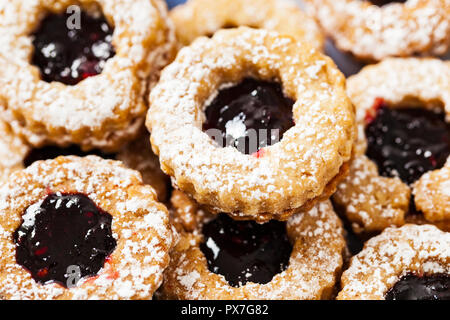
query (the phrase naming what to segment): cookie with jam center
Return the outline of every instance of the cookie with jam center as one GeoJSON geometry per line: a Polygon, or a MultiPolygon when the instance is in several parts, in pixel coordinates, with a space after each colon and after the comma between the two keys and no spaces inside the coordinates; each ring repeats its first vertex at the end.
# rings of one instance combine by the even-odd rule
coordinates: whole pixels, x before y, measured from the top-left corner
{"type": "Polygon", "coordinates": [[[68,146],[72,144],[78,145],[85,151],[99,149],[105,152],[117,152],[128,142],[134,140],[142,128],[148,107],[145,96],[158,79],[160,71],[170,62],[176,51],[175,34],[168,20],[166,6],[163,0],[139,0],[135,1],[119,0],[82,1],[12,0],[6,2],[0,14],[0,62],[2,66],[0,73],[0,95],[4,101],[1,106],[0,118],[9,123],[15,133],[34,147],[38,148],[48,145],[68,146]]]}
{"type": "Polygon", "coordinates": [[[324,50],[325,39],[320,29],[314,19],[303,12],[298,6],[298,4],[290,0],[217,0],[213,1],[205,0],[190,0],[183,4],[178,6],[170,11],[170,17],[175,25],[178,40],[184,45],[189,45],[197,38],[201,36],[211,36],[220,29],[233,28],[244,26],[260,29],[264,29],[276,31],[282,34],[289,35],[309,43],[318,50],[324,50]]]}
{"type": "Polygon", "coordinates": [[[253,221],[236,221],[226,215],[214,215],[203,209],[185,194],[175,190],[172,196],[172,222],[180,234],[180,240],[171,254],[171,262],[164,275],[165,280],[161,290],[161,297],[165,299],[221,300],[226,299],[236,300],[249,299],[306,299],[315,300],[333,298],[335,289],[344,260],[346,249],[343,227],[328,201],[318,204],[310,211],[292,216],[287,222],[273,221],[261,225],[253,221]]]}
{"type": "Polygon", "coordinates": [[[0,276],[0,298],[5,299],[55,299],[150,299],[161,284],[164,270],[169,262],[169,251],[175,242],[166,207],[157,201],[155,191],[149,186],[143,184],[141,176],[138,172],[125,168],[121,162],[102,159],[96,156],[79,157],[68,156],[44,161],[38,161],[27,168],[13,172],[0,188],[0,252],[2,256],[0,276]]]}
{"type": "Polygon", "coordinates": [[[0,181],[6,179],[11,172],[22,168],[22,163],[23,159],[29,151],[29,147],[18,137],[13,133],[10,126],[5,122],[0,120],[0,181]]]}
{"type": "Polygon", "coordinates": [[[354,160],[350,167],[350,173],[339,186],[333,198],[336,203],[343,208],[356,233],[377,233],[390,226],[402,226],[405,222],[422,224],[433,223],[445,231],[449,230],[450,217],[447,178],[448,164],[450,153],[450,125],[448,121],[450,100],[450,66],[448,62],[435,59],[407,58],[392,58],[375,65],[369,66],[348,80],[348,94],[356,107],[359,136],[356,144],[354,160]]]}
{"type": "Polygon", "coordinates": [[[182,49],[174,62],[164,70],[160,81],[150,95],[150,108],[146,123],[151,135],[152,148],[160,159],[162,170],[172,177],[173,184],[213,212],[223,212],[236,219],[266,222],[272,219],[285,220],[294,214],[312,208],[316,202],[326,199],[334,192],[336,185],[346,175],[355,137],[354,110],[345,92],[345,79],[331,60],[304,42],[270,31],[245,27],[219,31],[211,38],[200,38],[188,47],[182,49]]]}
{"type": "Polygon", "coordinates": [[[396,0],[392,1],[382,0],[306,0],[308,12],[315,16],[324,31],[335,43],[340,50],[351,53],[357,58],[364,61],[380,61],[389,57],[432,56],[440,56],[445,54],[450,46],[450,27],[448,23],[449,6],[447,0],[437,0],[433,1],[425,0],[396,0]]]}
{"type": "Polygon", "coordinates": [[[409,224],[398,228],[387,228],[379,235],[367,241],[362,251],[351,259],[349,268],[343,273],[341,281],[342,289],[338,295],[337,300],[450,300],[450,257],[448,249],[450,245],[450,233],[442,231],[431,225],[422,226],[409,224]]]}

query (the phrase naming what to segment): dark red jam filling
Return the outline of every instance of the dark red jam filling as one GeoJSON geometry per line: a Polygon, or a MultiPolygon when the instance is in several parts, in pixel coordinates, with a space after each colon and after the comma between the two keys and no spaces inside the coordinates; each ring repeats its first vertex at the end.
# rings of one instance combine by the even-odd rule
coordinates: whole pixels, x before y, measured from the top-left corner
{"type": "Polygon", "coordinates": [[[290,256],[292,252],[292,247],[286,234],[286,224],[282,222],[274,221],[263,224],[259,224],[253,221],[236,221],[224,214],[220,216],[203,226],[204,241],[201,245],[201,249],[207,260],[209,270],[217,274],[223,275],[230,285],[236,287],[244,285],[248,282],[263,284],[270,282],[275,275],[283,271],[288,267],[290,256]]]}
{"type": "Polygon", "coordinates": [[[205,109],[206,116],[206,120],[203,125],[203,130],[212,137],[217,139],[213,131],[208,130],[218,129],[221,134],[220,141],[216,140],[222,147],[233,146],[241,152],[245,154],[252,154],[265,147],[279,142],[286,131],[294,125],[292,109],[294,102],[293,100],[284,96],[281,85],[277,83],[260,81],[250,78],[246,78],[238,85],[221,90],[218,95],[210,105],[205,109]]]}
{"type": "Polygon", "coordinates": [[[385,296],[386,300],[450,300],[450,276],[447,274],[437,274],[419,277],[413,274],[404,276],[389,290],[385,296]]]}
{"type": "Polygon", "coordinates": [[[83,152],[77,145],[73,145],[66,148],[62,148],[54,146],[49,146],[35,149],[31,150],[25,158],[23,162],[25,167],[27,167],[37,161],[57,158],[59,156],[71,156],[69,155],[84,157],[90,155],[95,155],[101,157],[105,159],[114,159],[116,155],[112,154],[106,154],[99,150],[92,150],[88,152],[83,152]]]}
{"type": "Polygon", "coordinates": [[[33,44],[35,48],[32,63],[40,68],[42,79],[47,82],[57,81],[69,85],[74,85],[86,78],[100,74],[104,67],[106,61],[115,55],[115,51],[111,43],[112,39],[113,28],[109,26],[104,17],[93,17],[81,11],[79,28],[69,29],[68,22],[74,19],[68,14],[49,15],[43,21],[40,27],[34,34],[33,44]]]}
{"type": "Polygon", "coordinates": [[[49,194],[38,207],[29,207],[24,214],[22,223],[13,235],[16,246],[16,262],[27,269],[36,281],[43,284],[55,282],[67,287],[74,270],[79,271],[78,278],[95,276],[104,265],[106,258],[112,253],[116,246],[116,241],[113,237],[111,228],[112,216],[95,205],[93,201],[83,194],[49,194]]]}
{"type": "Polygon", "coordinates": [[[426,172],[443,167],[450,153],[450,126],[445,120],[445,116],[443,112],[432,111],[421,108],[388,108],[385,104],[378,108],[375,119],[369,119],[365,130],[368,143],[367,156],[377,163],[380,175],[390,177],[398,177],[407,184],[411,184],[417,180],[426,172]]]}
{"type": "Polygon", "coordinates": [[[378,6],[383,6],[387,4],[394,3],[404,3],[408,0],[370,0],[371,3],[378,6]]]}

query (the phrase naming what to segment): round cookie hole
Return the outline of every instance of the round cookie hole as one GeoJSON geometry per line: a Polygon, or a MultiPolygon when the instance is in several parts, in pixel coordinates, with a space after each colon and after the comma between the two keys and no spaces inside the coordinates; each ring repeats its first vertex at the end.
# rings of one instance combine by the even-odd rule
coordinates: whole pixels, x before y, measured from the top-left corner
{"type": "Polygon", "coordinates": [[[436,274],[420,276],[413,274],[407,274],[400,279],[385,295],[386,300],[450,300],[450,275],[446,274],[436,274]]]}
{"type": "Polygon", "coordinates": [[[203,130],[222,147],[232,146],[244,154],[255,154],[261,149],[279,142],[286,131],[294,125],[292,109],[294,101],[284,95],[281,85],[275,82],[262,81],[251,78],[246,78],[238,84],[221,89],[218,94],[205,109],[206,120],[203,124],[203,130]]]}
{"type": "Polygon", "coordinates": [[[49,14],[42,21],[39,27],[33,34],[33,39],[34,53],[32,59],[32,64],[38,67],[41,72],[41,77],[43,81],[50,82],[56,81],[68,85],[75,85],[86,78],[97,75],[101,73],[107,60],[111,58],[115,55],[115,50],[112,44],[112,37],[114,29],[108,23],[102,13],[95,16],[82,11],[73,13],[49,14]]]}
{"type": "Polygon", "coordinates": [[[223,213],[216,218],[203,226],[204,241],[200,247],[206,258],[209,270],[214,273],[223,275],[229,284],[234,287],[239,287],[244,285],[248,282],[263,284],[270,282],[276,274],[283,272],[289,265],[289,261],[293,248],[286,234],[286,223],[277,221],[271,221],[264,224],[259,224],[253,221],[235,221],[223,213]]]}
{"type": "Polygon", "coordinates": [[[84,194],[76,193],[71,194],[51,193],[42,202],[29,206],[24,213],[22,223],[14,233],[14,241],[16,245],[16,261],[31,273],[34,280],[42,284],[57,283],[67,288],[76,284],[81,278],[95,276],[104,265],[107,258],[114,250],[116,246],[116,241],[113,236],[111,227],[112,221],[112,216],[95,205],[95,203],[84,194]]]}
{"type": "Polygon", "coordinates": [[[387,177],[398,177],[404,182],[409,185],[415,182],[426,172],[442,168],[450,155],[450,125],[445,120],[445,114],[443,108],[429,109],[407,106],[402,106],[398,108],[390,108],[381,98],[374,106],[376,112],[374,117],[370,116],[366,117],[366,126],[365,131],[368,143],[366,155],[378,165],[380,175],[387,177]]]}

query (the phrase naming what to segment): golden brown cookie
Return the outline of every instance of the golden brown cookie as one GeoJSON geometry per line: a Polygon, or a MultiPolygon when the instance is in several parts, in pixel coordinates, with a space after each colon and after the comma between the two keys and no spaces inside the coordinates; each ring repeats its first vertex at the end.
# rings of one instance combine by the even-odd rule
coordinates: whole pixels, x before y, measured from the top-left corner
{"type": "Polygon", "coordinates": [[[448,289],[450,270],[450,234],[439,230],[435,226],[427,225],[422,226],[414,225],[406,225],[400,228],[388,228],[379,235],[366,242],[364,249],[357,255],[352,258],[350,266],[343,274],[341,281],[343,288],[336,299],[343,300],[370,300],[427,298],[435,300],[439,294],[447,294],[448,300],[448,289]],[[424,280],[430,283],[442,281],[447,284],[447,293],[443,290],[433,291],[442,286],[437,285],[433,288],[424,288],[422,284],[424,280]],[[436,295],[431,297],[430,292],[436,295]]]}
{"type": "Polygon", "coordinates": [[[107,160],[94,156],[82,158],[69,156],[35,163],[26,169],[14,172],[0,190],[0,251],[2,258],[0,262],[0,297],[8,299],[150,299],[162,281],[162,273],[169,261],[169,251],[173,244],[173,236],[166,207],[157,202],[154,190],[149,186],[144,185],[138,172],[125,168],[120,162],[107,160]]]}
{"type": "Polygon", "coordinates": [[[390,56],[403,57],[418,55],[444,55],[450,47],[450,26],[449,22],[450,4],[447,0],[409,0],[404,3],[394,3],[398,1],[381,6],[374,5],[372,1],[350,0],[306,0],[309,10],[318,20],[324,30],[335,42],[339,49],[350,52],[360,59],[369,60],[381,60],[390,56]]]}
{"type": "Polygon", "coordinates": [[[237,219],[252,219],[262,222],[272,219],[285,220],[294,213],[311,208],[316,201],[327,199],[335,190],[335,186],[344,176],[351,156],[355,132],[354,111],[345,91],[345,80],[332,61],[305,43],[273,32],[243,27],[217,32],[212,39],[200,38],[190,46],[182,49],[174,62],[164,70],[160,81],[150,95],[150,107],[147,122],[153,149],[160,159],[163,171],[172,177],[175,185],[213,212],[225,212],[237,219]],[[220,128],[212,122],[223,117],[206,116],[207,111],[216,112],[222,96],[226,96],[235,90],[244,92],[242,96],[245,102],[241,106],[231,93],[232,102],[236,107],[232,110],[238,114],[220,128]],[[243,141],[242,146],[251,146],[253,142],[260,142],[267,132],[276,133],[268,138],[281,137],[276,144],[257,145],[253,153],[239,145],[222,144],[225,131],[228,139],[237,137],[250,140],[248,145],[243,141]],[[243,105],[260,110],[265,109],[270,116],[269,122],[280,120],[262,134],[256,127],[268,123],[251,117],[257,113],[244,110],[243,105]],[[240,108],[247,113],[248,128],[240,113],[240,108]],[[264,100],[266,93],[277,102],[273,104],[264,100]]]}
{"type": "Polygon", "coordinates": [[[12,133],[11,129],[7,123],[0,121],[0,181],[2,181],[8,177],[9,173],[15,170],[23,168],[23,160],[24,156],[28,153],[29,149],[22,140],[12,133]]]}
{"type": "Polygon", "coordinates": [[[168,176],[165,175],[160,168],[159,159],[152,151],[148,133],[143,135],[143,136],[125,146],[117,155],[115,158],[123,162],[128,167],[141,173],[144,183],[152,186],[156,191],[159,201],[164,202],[168,200],[168,186],[170,182],[168,176]]]}
{"type": "Polygon", "coordinates": [[[450,220],[450,158],[446,165],[441,169],[426,173],[415,183],[413,191],[415,198],[415,204],[417,209],[424,213],[426,220],[431,221],[435,221],[450,220]]]}
{"type": "Polygon", "coordinates": [[[116,151],[137,135],[143,123],[147,109],[145,96],[148,92],[148,83],[157,80],[160,71],[170,60],[174,52],[175,35],[167,20],[167,10],[162,0],[138,0],[134,1],[118,0],[56,0],[10,0],[0,6],[0,94],[6,99],[1,105],[1,118],[10,123],[14,131],[37,148],[49,143],[64,146],[77,143],[85,150],[97,148],[107,151],[116,151]]]}
{"type": "Polygon", "coordinates": [[[225,28],[232,28],[243,26],[272,30],[306,41],[319,50],[323,50],[325,39],[314,19],[303,13],[296,3],[290,0],[258,0],[254,1],[244,0],[190,0],[186,3],[176,7],[170,12],[170,17],[175,25],[178,40],[185,45],[189,45],[192,41],[201,36],[211,36],[220,29],[225,28]]]}
{"type": "MultiPolygon", "coordinates": [[[[199,209],[197,204],[179,191],[175,191],[172,198],[174,222],[180,231],[180,241],[171,254],[171,263],[165,274],[164,284],[161,291],[163,298],[168,299],[328,299],[333,296],[336,282],[340,274],[343,262],[343,254],[346,247],[341,223],[334,212],[330,202],[323,202],[307,212],[293,216],[286,222],[271,221],[266,228],[253,222],[232,221],[227,215],[218,216],[199,209]],[[223,252],[227,245],[232,247],[233,255],[240,253],[239,261],[245,261],[252,258],[259,262],[257,268],[250,267],[238,272],[240,285],[236,284],[236,274],[221,275],[217,272],[212,272],[208,260],[215,258],[205,253],[204,245],[209,248],[217,260],[227,258],[234,264],[237,260],[223,252]],[[288,263],[284,266],[285,270],[271,277],[264,276],[265,270],[271,268],[267,264],[274,262],[274,257],[285,251],[285,245],[281,240],[284,236],[291,245],[291,253],[287,255],[288,263]],[[211,224],[224,218],[223,234],[232,234],[229,238],[220,236],[215,238],[211,236],[211,224]],[[277,230],[275,236],[271,234],[272,230],[279,227],[279,223],[284,231],[277,230]],[[255,278],[264,279],[264,284],[252,282],[255,278]],[[259,249],[252,249],[256,242],[260,245],[259,249]],[[228,229],[236,223],[239,227],[228,229]],[[252,241],[241,240],[251,237],[252,241]],[[245,233],[239,232],[244,227],[245,233]]],[[[230,270],[236,272],[236,267],[227,266],[230,270]]]]}
{"type": "Polygon", "coordinates": [[[444,165],[450,152],[449,138],[450,126],[446,120],[450,114],[450,63],[434,59],[400,58],[390,58],[376,65],[366,67],[358,74],[348,79],[348,93],[357,110],[357,121],[359,125],[359,134],[355,158],[350,167],[350,174],[339,187],[333,198],[337,205],[343,207],[355,231],[367,233],[378,232],[389,226],[401,226],[407,221],[417,221],[418,217],[410,217],[415,210],[410,202],[413,187],[417,210],[422,210],[428,223],[447,220],[449,214],[445,213],[446,169],[434,170],[444,165]],[[422,175],[429,169],[433,171],[422,175]],[[436,182],[430,186],[431,181],[436,182]]]}

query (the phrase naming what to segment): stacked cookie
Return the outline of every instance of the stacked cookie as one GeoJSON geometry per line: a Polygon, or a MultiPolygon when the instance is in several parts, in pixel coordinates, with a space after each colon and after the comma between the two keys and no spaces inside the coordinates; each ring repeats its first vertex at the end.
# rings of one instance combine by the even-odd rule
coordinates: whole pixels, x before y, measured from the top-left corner
{"type": "Polygon", "coordinates": [[[142,128],[148,107],[147,94],[158,79],[161,69],[172,60],[176,50],[175,34],[163,1],[136,1],[118,0],[92,1],[40,1],[8,1],[0,4],[1,80],[1,164],[0,263],[0,299],[150,299],[161,284],[163,272],[169,264],[169,252],[175,242],[167,208],[156,199],[163,201],[167,198],[167,178],[160,169],[158,159],[151,151],[147,132],[142,128]]]}
{"type": "Polygon", "coordinates": [[[331,60],[306,43],[278,33],[241,27],[217,32],[211,39],[201,38],[180,51],[174,62],[164,70],[159,82],[150,95],[151,106],[147,119],[153,148],[159,156],[163,170],[170,175],[175,186],[196,201],[207,214],[192,213],[194,225],[184,229],[185,222],[192,220],[183,214],[184,209],[197,206],[189,203],[174,209],[179,213],[182,240],[175,250],[173,266],[166,273],[167,281],[162,294],[172,298],[204,299],[249,298],[317,299],[330,298],[342,266],[345,244],[342,227],[329,202],[318,203],[329,198],[347,172],[355,135],[354,110],[345,92],[345,80],[331,60]],[[288,221],[286,226],[280,227],[277,235],[268,236],[265,223],[274,219],[288,221]],[[274,245],[275,240],[287,235],[292,248],[274,245]],[[283,250],[287,250],[287,257],[270,260],[283,250]],[[215,228],[210,236],[205,235],[205,228],[215,228]],[[232,219],[221,217],[216,214],[228,215],[232,219]],[[238,222],[234,220],[251,220],[251,222],[238,222]],[[241,264],[241,271],[233,270],[241,264]],[[207,259],[209,249],[213,254],[207,259]]]}
{"type": "Polygon", "coordinates": [[[450,95],[450,63],[436,58],[408,58],[412,53],[443,54],[450,43],[450,8],[446,1],[405,1],[387,5],[356,0],[306,1],[306,13],[290,0],[191,0],[169,12],[162,0],[57,0],[14,0],[0,5],[0,180],[0,299],[150,299],[156,295],[161,299],[449,299],[450,293],[450,172],[450,95]],[[365,61],[384,60],[347,79],[325,52],[325,34],[335,39],[338,47],[365,61]],[[410,30],[413,21],[427,26],[426,31],[410,30]]]}

